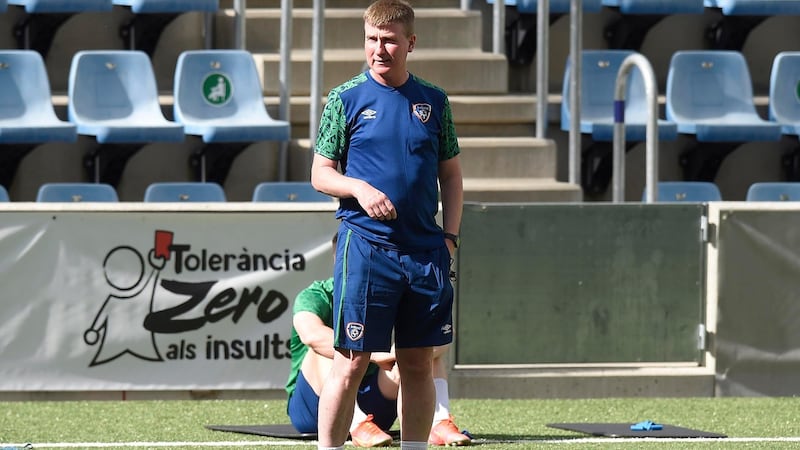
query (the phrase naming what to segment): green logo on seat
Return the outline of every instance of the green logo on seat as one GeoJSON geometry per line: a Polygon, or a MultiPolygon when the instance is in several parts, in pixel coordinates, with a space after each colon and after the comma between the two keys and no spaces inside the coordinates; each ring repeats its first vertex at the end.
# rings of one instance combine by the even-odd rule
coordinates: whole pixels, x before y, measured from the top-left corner
{"type": "Polygon", "coordinates": [[[214,106],[221,106],[226,104],[230,100],[232,93],[232,83],[227,75],[220,73],[211,73],[204,79],[202,88],[203,90],[203,96],[206,102],[214,106]]]}

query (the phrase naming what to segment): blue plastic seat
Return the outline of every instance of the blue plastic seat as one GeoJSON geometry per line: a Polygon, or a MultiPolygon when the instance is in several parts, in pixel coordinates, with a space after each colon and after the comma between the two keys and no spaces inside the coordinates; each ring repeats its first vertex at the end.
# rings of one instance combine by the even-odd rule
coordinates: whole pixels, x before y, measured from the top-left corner
{"type": "MultiPolygon", "coordinates": [[[[584,50],[581,68],[582,76],[580,130],[582,134],[589,134],[594,141],[612,141],[614,128],[614,92],[618,70],[625,58],[635,52],[627,50],[584,50]]],[[[648,118],[648,109],[643,76],[637,67],[633,67],[628,77],[625,107],[625,138],[629,141],[644,141],[646,137],[646,126],[648,118]]],[[[571,69],[571,58],[568,59],[565,67],[561,107],[561,129],[569,132],[571,122],[569,78],[571,69]]],[[[674,140],[677,136],[677,127],[675,123],[659,118],[658,123],[659,140],[674,140]]]]}
{"type": "Polygon", "coordinates": [[[704,0],[602,0],[602,5],[608,7],[617,7],[622,14],[657,14],[661,15],[682,14],[701,14],[705,11],[704,0]]]}
{"type": "Polygon", "coordinates": [[[112,0],[7,0],[8,5],[24,6],[25,12],[30,14],[63,13],[74,13],[104,11],[111,11],[113,7],[112,0]]]}
{"type": "Polygon", "coordinates": [[[800,14],[800,0],[704,0],[704,6],[710,8],[719,8],[724,15],[762,15],[766,16],[775,15],[793,15],[800,14]]]}
{"type": "Polygon", "coordinates": [[[0,202],[9,202],[10,198],[7,190],[4,186],[0,185],[0,202]]]}
{"type": "Polygon", "coordinates": [[[76,124],[79,134],[94,136],[99,143],[129,143],[180,142],[185,139],[181,124],[166,120],[160,108],[154,72],[151,62],[146,53],[139,51],[92,50],[77,52],[73,57],[70,69],[68,87],[68,119],[76,124]]]}
{"type": "MultiPolygon", "coordinates": [[[[657,202],[700,202],[721,201],[722,197],[719,189],[716,184],[711,182],[697,181],[662,181],[657,183],[657,202]]],[[[645,192],[642,199],[645,200],[645,192]]]]}
{"type": "Polygon", "coordinates": [[[749,187],[746,196],[746,201],[800,201],[800,182],[756,182],[749,187]]]}
{"type": "Polygon", "coordinates": [[[1,50],[0,55],[0,85],[3,91],[3,99],[0,103],[0,144],[6,144],[58,142],[74,142],[77,138],[76,125],[58,119],[53,108],[50,86],[44,62],[40,54],[32,50],[1,50]]]}
{"type": "MultiPolygon", "coordinates": [[[[538,9],[538,0],[507,0],[503,2],[505,6],[515,7],[519,12],[524,13],[536,14],[538,9]]],[[[571,0],[550,0],[549,5],[549,12],[552,14],[561,14],[570,12],[571,0]]],[[[599,12],[602,8],[602,0],[584,0],[582,3],[582,10],[585,12],[599,12]]],[[[494,4],[493,0],[487,0],[487,3],[494,4]]]]}
{"type": "Polygon", "coordinates": [[[770,78],[769,101],[768,105],[769,119],[780,124],[783,134],[790,135],[800,135],[800,52],[781,52],[776,55],[773,62],[770,78]]]}
{"type": "Polygon", "coordinates": [[[146,189],[144,196],[144,202],[226,202],[226,196],[223,189],[219,184],[211,182],[157,182],[149,185],[146,189]]]}
{"type": "Polygon", "coordinates": [[[276,182],[263,182],[257,185],[254,190],[253,199],[254,202],[332,202],[333,198],[316,190],[309,182],[301,182],[278,181],[276,182]]]}
{"type": "Polygon", "coordinates": [[[133,13],[137,14],[158,13],[178,13],[194,11],[216,12],[219,8],[219,0],[111,0],[114,5],[129,7],[133,13]]]}
{"type": "Polygon", "coordinates": [[[103,183],[45,183],[40,186],[37,195],[36,202],[119,202],[118,196],[113,186],[103,183]]]}
{"type": "Polygon", "coordinates": [[[243,50],[193,50],[181,53],[176,64],[174,87],[174,116],[176,121],[184,126],[186,134],[200,136],[205,143],[225,142],[284,141],[290,139],[290,124],[286,121],[273,119],[268,113],[263,102],[263,93],[256,66],[251,54],[243,50]]]}
{"type": "Polygon", "coordinates": [[[780,126],[775,123],[762,119],[758,114],[755,107],[749,70],[743,55],[735,51],[705,50],[707,51],[679,51],[672,55],[667,80],[666,105],[667,119],[676,122],[680,133],[695,135],[697,140],[703,142],[727,142],[776,141],[780,139],[781,133],[780,126]]]}

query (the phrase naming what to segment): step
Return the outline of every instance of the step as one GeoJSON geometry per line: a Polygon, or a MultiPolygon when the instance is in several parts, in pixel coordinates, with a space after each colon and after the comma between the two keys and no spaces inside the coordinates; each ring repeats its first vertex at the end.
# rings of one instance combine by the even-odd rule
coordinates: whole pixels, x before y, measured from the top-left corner
{"type": "MultiPolygon", "coordinates": [[[[476,50],[452,49],[418,49],[409,56],[408,65],[409,71],[422,78],[443,88],[450,94],[507,94],[507,77],[508,69],[504,55],[476,50]]],[[[365,61],[363,49],[336,49],[324,51],[324,63],[321,90],[326,92],[362,71],[365,61]]],[[[291,95],[310,95],[312,52],[307,50],[292,51],[291,78],[291,95]]],[[[266,95],[279,95],[279,80],[280,55],[276,53],[261,53],[253,55],[262,75],[264,91],[266,95]]]]}
{"type": "MultiPolygon", "coordinates": [[[[480,12],[455,9],[418,9],[415,14],[415,32],[418,37],[418,47],[427,48],[480,49],[482,40],[480,12]]],[[[362,48],[364,40],[363,9],[326,9],[325,13],[324,30],[325,34],[324,45],[325,49],[347,49],[362,48]]],[[[245,41],[248,50],[255,53],[264,52],[278,52],[280,48],[280,26],[281,10],[273,8],[248,8],[246,15],[245,41]]],[[[313,9],[294,9],[292,17],[292,49],[311,49],[313,32],[312,21],[313,9]]],[[[217,13],[215,23],[215,42],[217,48],[235,48],[235,15],[233,10],[228,9],[217,13]]]]}
{"type": "Polygon", "coordinates": [[[466,178],[512,178],[516,179],[529,178],[551,178],[556,174],[557,166],[556,146],[554,141],[547,139],[539,139],[531,137],[460,137],[459,142],[461,153],[462,176],[466,178]]]}
{"type": "Polygon", "coordinates": [[[463,181],[464,191],[464,200],[474,202],[579,202],[584,199],[580,185],[557,181],[553,178],[471,178],[465,177],[463,181]]]}
{"type": "Polygon", "coordinates": [[[450,396],[454,398],[495,398],[499,399],[552,398],[685,397],[714,397],[715,375],[713,369],[677,363],[626,365],[556,367],[470,366],[457,366],[450,372],[449,381],[450,396]]]}

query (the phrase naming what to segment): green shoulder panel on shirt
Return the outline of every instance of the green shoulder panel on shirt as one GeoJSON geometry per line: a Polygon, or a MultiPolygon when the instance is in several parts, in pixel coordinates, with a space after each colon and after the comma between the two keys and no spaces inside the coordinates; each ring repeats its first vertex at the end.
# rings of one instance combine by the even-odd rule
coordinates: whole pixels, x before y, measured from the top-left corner
{"type": "Polygon", "coordinates": [[[439,160],[442,161],[450,159],[454,157],[460,153],[460,149],[455,128],[451,110],[448,98],[445,98],[445,104],[442,122],[442,131],[440,137],[440,151],[439,160]]]}
{"type": "Polygon", "coordinates": [[[331,160],[337,160],[341,159],[346,140],[347,128],[347,119],[341,99],[341,93],[356,86],[367,81],[366,75],[361,73],[344,83],[332,89],[328,95],[326,104],[321,117],[318,134],[315,146],[315,152],[331,160]]]}
{"type": "Polygon", "coordinates": [[[444,97],[444,107],[442,113],[442,130],[440,136],[440,144],[439,161],[449,160],[459,154],[460,152],[451,109],[448,96],[444,89],[424,79],[414,76],[414,77],[420,84],[436,90],[440,91],[444,97]]]}

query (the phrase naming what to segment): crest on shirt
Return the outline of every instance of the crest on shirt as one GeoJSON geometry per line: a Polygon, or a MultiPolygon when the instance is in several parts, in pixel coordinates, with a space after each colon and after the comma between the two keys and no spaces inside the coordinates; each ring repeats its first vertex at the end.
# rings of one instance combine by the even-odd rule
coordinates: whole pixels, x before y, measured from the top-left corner
{"type": "Polygon", "coordinates": [[[420,119],[422,123],[426,123],[429,119],[431,115],[432,108],[430,104],[424,103],[418,103],[412,105],[413,113],[420,119]]]}
{"type": "Polygon", "coordinates": [[[348,336],[351,341],[357,341],[363,337],[364,331],[364,325],[359,323],[351,322],[346,325],[346,331],[348,336]]]}

